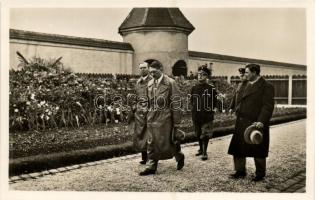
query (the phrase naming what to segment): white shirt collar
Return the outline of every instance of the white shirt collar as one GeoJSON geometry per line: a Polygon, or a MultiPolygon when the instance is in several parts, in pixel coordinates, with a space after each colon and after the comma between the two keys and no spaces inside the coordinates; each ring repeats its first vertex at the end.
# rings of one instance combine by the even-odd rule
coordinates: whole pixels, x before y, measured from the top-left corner
{"type": "Polygon", "coordinates": [[[261,77],[260,75],[255,81],[248,81],[252,84],[253,84],[257,82],[261,77]]]}
{"type": "Polygon", "coordinates": [[[148,75],[144,77],[142,77],[141,76],[142,80],[146,80],[147,79],[149,75],[148,75]]]}
{"type": "MultiPolygon", "coordinates": [[[[163,72],[162,74],[158,80],[157,81],[157,87],[159,85],[162,80],[164,76],[163,72]]],[[[156,81],[155,78],[154,81],[156,81]]]]}
{"type": "Polygon", "coordinates": [[[144,77],[141,76],[137,81],[137,83],[139,83],[146,80],[147,79],[149,75],[148,75],[144,77]]]}

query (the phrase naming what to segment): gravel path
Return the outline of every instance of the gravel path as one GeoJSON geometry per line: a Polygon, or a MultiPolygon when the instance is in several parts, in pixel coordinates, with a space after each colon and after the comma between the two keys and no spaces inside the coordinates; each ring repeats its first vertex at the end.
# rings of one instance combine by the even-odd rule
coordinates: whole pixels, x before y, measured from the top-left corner
{"type": "Polygon", "coordinates": [[[305,170],[306,162],[306,129],[306,120],[299,121],[275,126],[271,127],[271,133],[270,154],[267,160],[267,176],[265,180],[258,183],[254,183],[250,181],[254,173],[254,166],[253,159],[247,159],[247,165],[248,177],[242,180],[232,180],[228,178],[229,174],[233,173],[232,157],[226,153],[227,151],[231,136],[227,136],[220,139],[210,140],[208,151],[209,159],[205,162],[194,156],[197,149],[197,145],[190,145],[182,149],[186,157],[185,166],[182,171],[177,171],[175,159],[160,161],[156,175],[144,177],[141,177],[137,174],[145,168],[139,164],[140,156],[123,160],[120,159],[115,162],[105,163],[56,174],[10,184],[10,190],[61,191],[127,191],[166,192],[272,192],[274,187],[284,182],[295,174],[305,170]]]}

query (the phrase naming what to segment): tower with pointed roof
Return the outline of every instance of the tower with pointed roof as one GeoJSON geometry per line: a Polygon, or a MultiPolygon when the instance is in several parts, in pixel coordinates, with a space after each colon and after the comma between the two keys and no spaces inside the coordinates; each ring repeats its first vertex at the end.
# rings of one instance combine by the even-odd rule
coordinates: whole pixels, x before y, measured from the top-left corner
{"type": "Polygon", "coordinates": [[[134,73],[138,73],[138,64],[145,61],[150,62],[153,60],[158,60],[163,64],[165,73],[169,75],[187,75],[187,65],[189,56],[188,53],[188,36],[194,29],[193,25],[189,22],[178,8],[133,8],[119,28],[119,32],[122,36],[124,41],[131,44],[134,50],[134,55],[132,71],[134,73]]]}

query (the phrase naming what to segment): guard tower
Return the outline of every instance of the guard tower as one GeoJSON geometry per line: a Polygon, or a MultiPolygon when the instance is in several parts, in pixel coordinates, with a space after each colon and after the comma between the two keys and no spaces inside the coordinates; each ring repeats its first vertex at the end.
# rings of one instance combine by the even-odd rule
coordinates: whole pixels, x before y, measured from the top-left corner
{"type": "Polygon", "coordinates": [[[134,73],[138,73],[138,64],[145,61],[150,62],[157,60],[163,64],[165,73],[169,75],[173,75],[177,76],[182,75],[187,75],[188,49],[188,35],[195,29],[191,23],[189,22],[178,8],[133,8],[119,28],[119,33],[123,36],[123,41],[131,44],[134,50],[134,55],[132,71],[134,73]]]}

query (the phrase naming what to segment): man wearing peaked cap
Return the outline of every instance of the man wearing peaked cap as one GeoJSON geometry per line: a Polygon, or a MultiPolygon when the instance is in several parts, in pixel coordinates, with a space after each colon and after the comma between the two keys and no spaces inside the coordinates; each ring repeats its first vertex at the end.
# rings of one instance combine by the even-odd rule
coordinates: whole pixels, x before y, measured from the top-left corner
{"type": "Polygon", "coordinates": [[[246,87],[248,82],[245,76],[245,68],[240,68],[238,69],[239,73],[240,81],[241,81],[238,85],[234,93],[230,106],[229,111],[230,113],[235,112],[239,109],[240,101],[241,98],[243,94],[244,90],[246,87]]]}
{"type": "MultiPolygon", "coordinates": [[[[246,157],[253,157],[254,159],[256,170],[256,176],[251,180],[255,181],[259,181],[263,180],[266,174],[266,157],[268,157],[269,147],[269,124],[274,108],[274,90],[273,86],[260,76],[260,66],[256,64],[249,64],[245,66],[245,77],[248,82],[242,93],[238,94],[236,102],[236,115],[237,117],[235,125],[235,131],[231,140],[228,153],[233,156],[234,166],[236,172],[230,176],[235,179],[240,178],[244,178],[246,175],[246,157]],[[261,130],[262,140],[259,144],[255,144],[253,136],[251,136],[252,132],[250,129],[246,129],[251,125],[255,126],[257,130],[261,130]]],[[[256,141],[259,137],[257,134],[256,137],[256,141]]]]}
{"type": "Polygon", "coordinates": [[[201,160],[208,160],[207,150],[208,144],[213,135],[213,130],[214,110],[216,110],[217,101],[216,97],[217,93],[215,87],[212,85],[208,84],[209,78],[211,74],[210,70],[206,66],[202,66],[198,68],[198,84],[192,87],[191,92],[192,115],[192,119],[196,136],[198,140],[199,145],[199,149],[195,156],[201,156],[201,160]]]}

